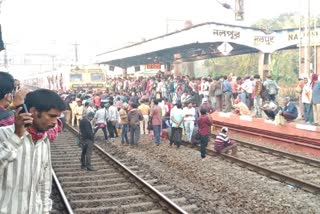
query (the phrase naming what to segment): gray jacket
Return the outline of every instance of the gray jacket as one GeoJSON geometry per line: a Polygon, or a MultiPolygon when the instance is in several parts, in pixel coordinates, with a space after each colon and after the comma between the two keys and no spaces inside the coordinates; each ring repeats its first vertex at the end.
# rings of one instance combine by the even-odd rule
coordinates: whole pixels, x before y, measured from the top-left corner
{"type": "Polygon", "coordinates": [[[128,117],[129,125],[140,125],[140,121],[144,120],[143,119],[143,116],[141,112],[140,111],[136,109],[133,109],[128,112],[128,117]]]}

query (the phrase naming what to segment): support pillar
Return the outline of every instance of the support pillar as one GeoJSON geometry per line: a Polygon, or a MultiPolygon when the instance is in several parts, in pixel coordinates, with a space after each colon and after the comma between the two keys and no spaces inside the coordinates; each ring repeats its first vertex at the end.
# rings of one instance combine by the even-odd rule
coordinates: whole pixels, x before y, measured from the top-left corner
{"type": "Polygon", "coordinates": [[[259,74],[262,80],[265,80],[268,74],[269,76],[270,72],[271,56],[271,54],[269,53],[264,53],[260,52],[259,55],[259,64],[258,68],[259,74]]]}
{"type": "Polygon", "coordinates": [[[165,71],[165,72],[173,70],[172,69],[171,63],[165,63],[164,67],[165,71]]]}
{"type": "Polygon", "coordinates": [[[182,62],[181,55],[182,54],[174,54],[174,61],[172,65],[173,67],[173,74],[176,76],[181,75],[181,72],[179,68],[182,62]]]}
{"type": "Polygon", "coordinates": [[[122,73],[123,71],[123,77],[127,77],[127,68],[123,68],[122,73]]]}

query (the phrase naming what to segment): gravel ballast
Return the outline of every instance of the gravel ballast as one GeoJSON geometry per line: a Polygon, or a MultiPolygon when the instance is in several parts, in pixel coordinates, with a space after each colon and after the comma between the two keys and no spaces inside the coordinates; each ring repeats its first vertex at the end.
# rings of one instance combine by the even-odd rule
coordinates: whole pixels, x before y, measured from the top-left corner
{"type": "Polygon", "coordinates": [[[187,198],[200,206],[201,210],[207,213],[320,213],[320,196],[312,194],[250,171],[237,165],[227,161],[219,157],[208,157],[206,161],[202,161],[200,157],[200,152],[193,149],[182,146],[178,149],[174,146],[170,147],[168,141],[162,141],[160,146],[156,146],[149,136],[142,135],[138,148],[121,145],[119,138],[107,146],[100,144],[107,151],[119,157],[131,158],[143,165],[148,171],[152,171],[154,176],[175,186],[180,189],[185,193],[187,198]]]}

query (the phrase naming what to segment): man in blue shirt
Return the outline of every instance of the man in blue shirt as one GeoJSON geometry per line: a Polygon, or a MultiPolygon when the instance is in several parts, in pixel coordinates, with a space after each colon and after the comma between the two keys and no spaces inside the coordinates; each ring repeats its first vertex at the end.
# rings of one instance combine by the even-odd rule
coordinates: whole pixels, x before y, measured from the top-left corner
{"type": "Polygon", "coordinates": [[[232,95],[232,89],[231,82],[232,78],[233,77],[229,76],[230,77],[224,76],[223,87],[224,103],[224,112],[231,112],[232,102],[231,103],[232,95]]]}
{"type": "Polygon", "coordinates": [[[294,103],[290,101],[290,97],[285,97],[284,99],[284,103],[285,105],[281,113],[281,114],[287,121],[291,121],[297,118],[298,114],[297,108],[294,103]]]}

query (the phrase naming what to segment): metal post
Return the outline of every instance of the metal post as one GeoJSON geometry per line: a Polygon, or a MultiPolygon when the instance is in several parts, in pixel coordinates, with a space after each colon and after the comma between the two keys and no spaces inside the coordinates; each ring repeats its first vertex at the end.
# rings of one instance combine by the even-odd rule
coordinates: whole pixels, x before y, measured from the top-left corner
{"type": "Polygon", "coordinates": [[[8,56],[7,49],[7,45],[8,44],[4,43],[4,66],[7,70],[8,66],[8,56]]]}
{"type": "Polygon", "coordinates": [[[317,39],[316,40],[317,36],[317,19],[315,15],[314,18],[314,26],[313,28],[314,32],[313,37],[314,35],[313,44],[314,42],[313,53],[314,57],[313,58],[313,69],[314,73],[318,74],[317,73],[317,66],[318,68],[317,63],[317,41],[316,43],[317,39]]]}
{"type": "Polygon", "coordinates": [[[309,77],[310,73],[310,0],[308,0],[307,5],[305,17],[304,22],[304,35],[305,39],[304,44],[304,73],[308,75],[309,77]]]}
{"type": "Polygon", "coordinates": [[[76,44],[73,44],[75,53],[75,61],[77,65],[78,63],[78,48],[79,44],[78,43],[74,43],[76,44]]]}

